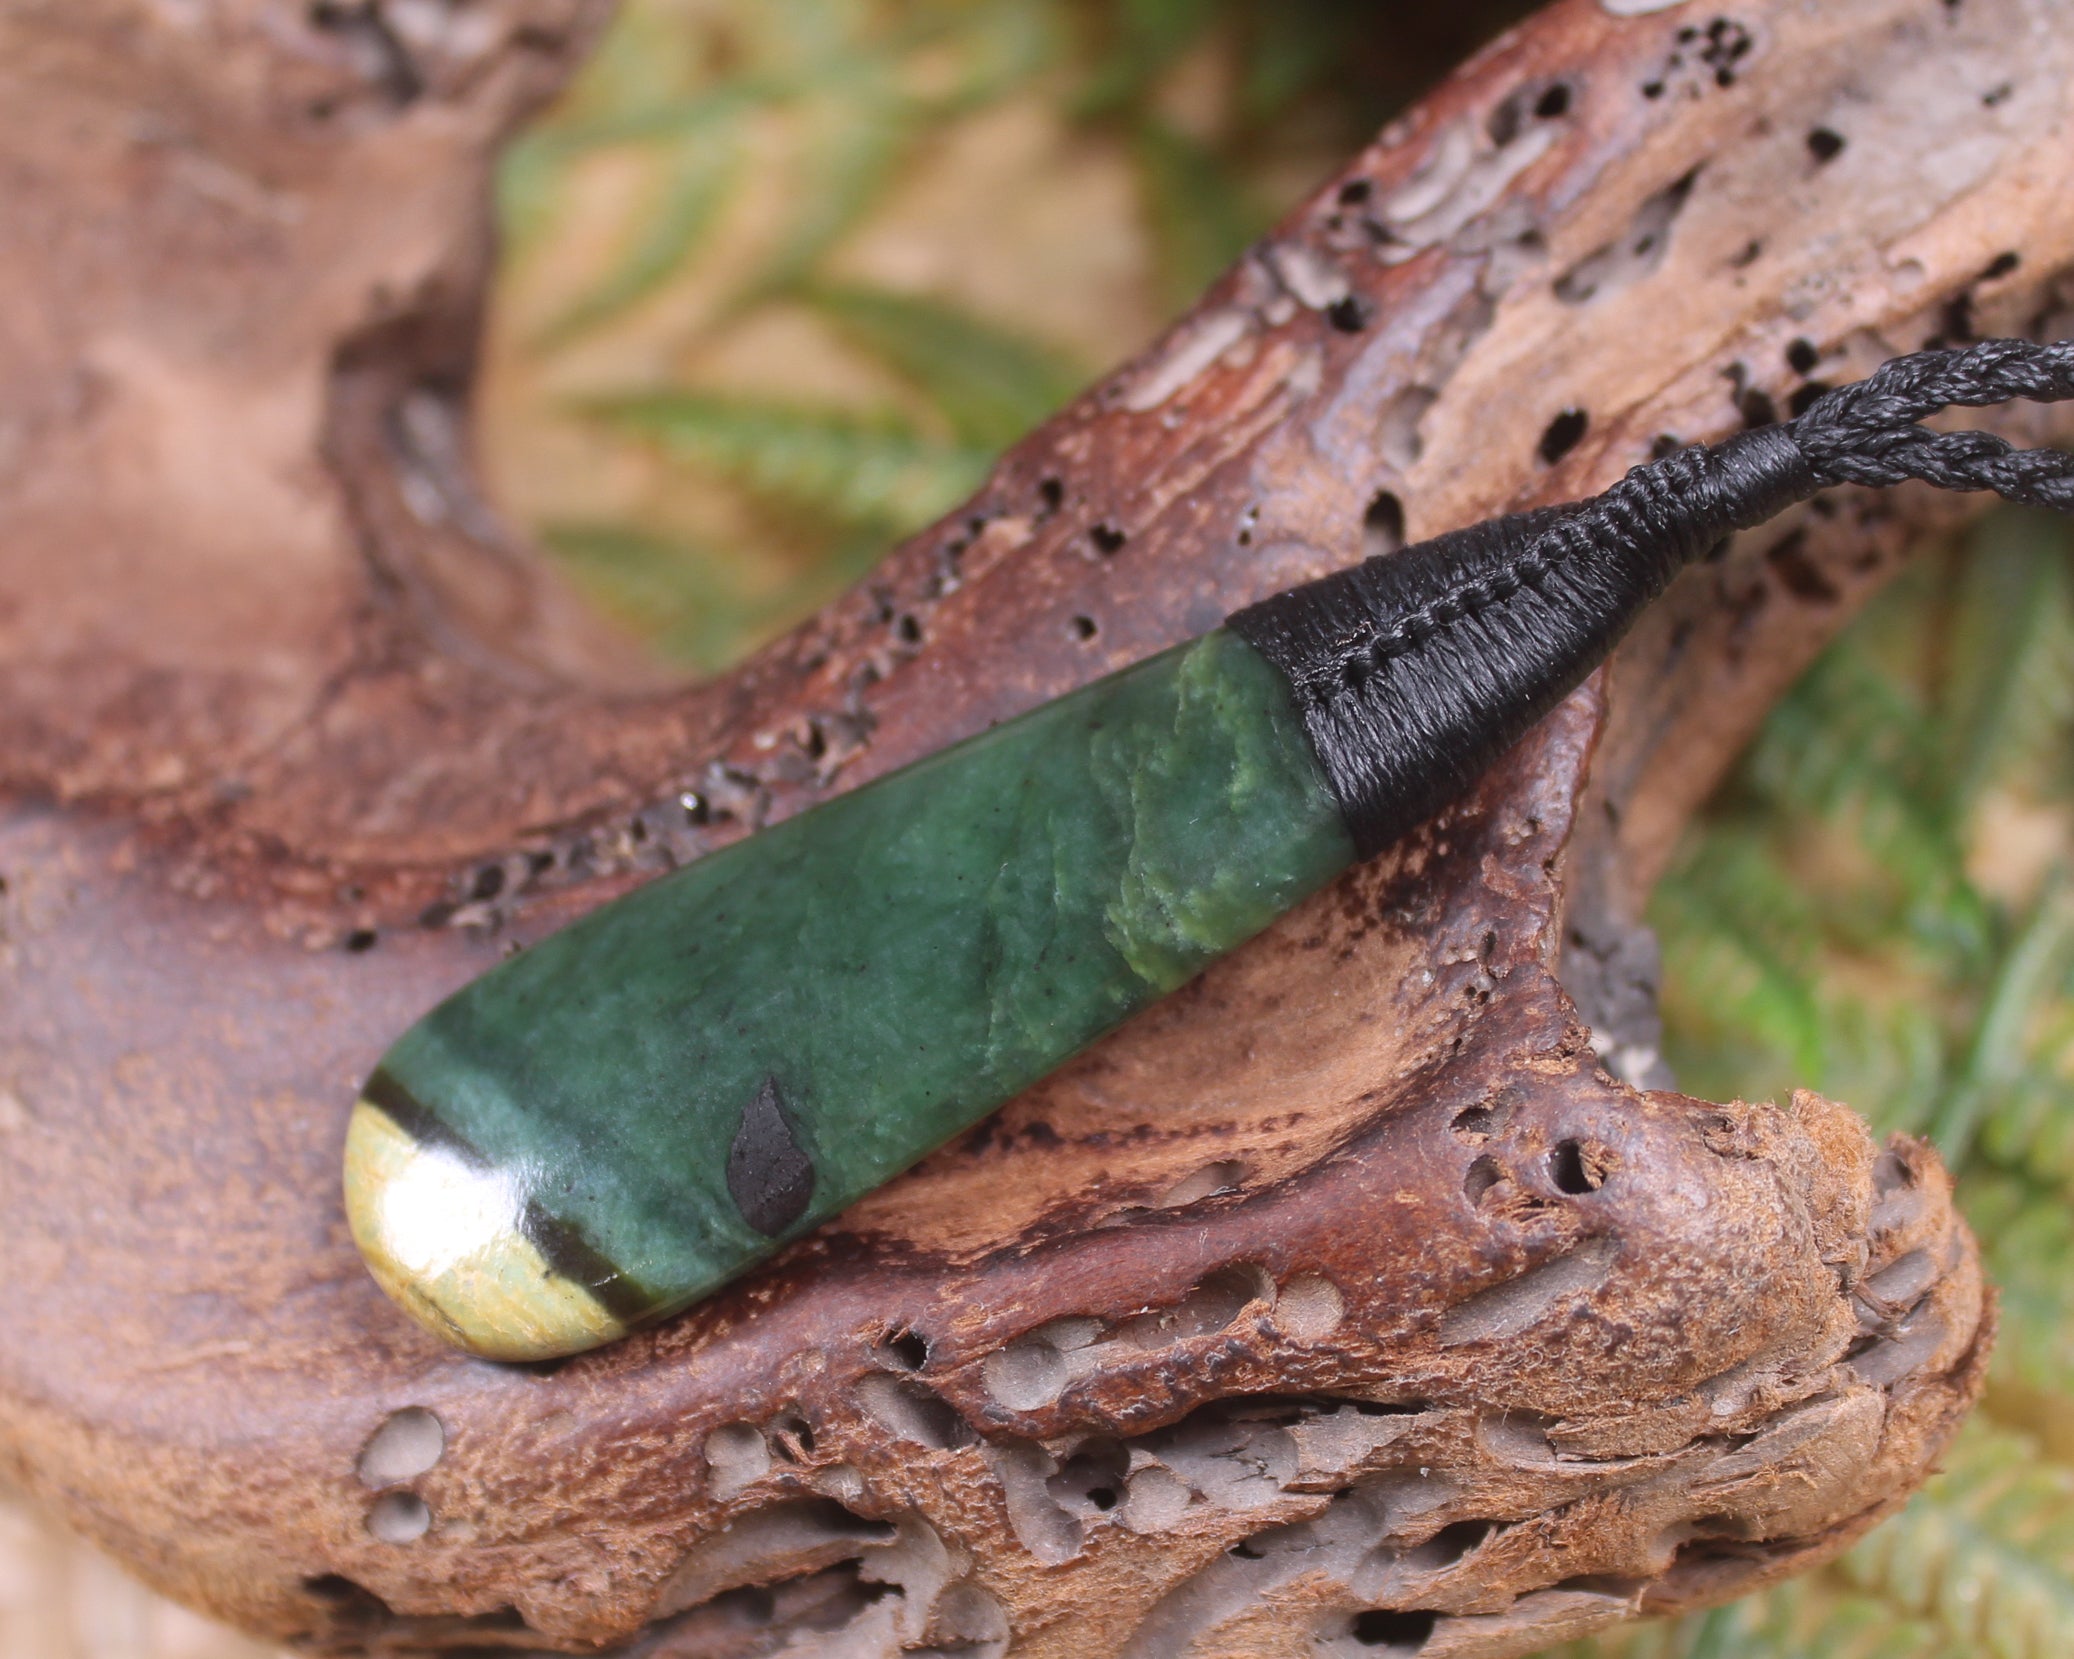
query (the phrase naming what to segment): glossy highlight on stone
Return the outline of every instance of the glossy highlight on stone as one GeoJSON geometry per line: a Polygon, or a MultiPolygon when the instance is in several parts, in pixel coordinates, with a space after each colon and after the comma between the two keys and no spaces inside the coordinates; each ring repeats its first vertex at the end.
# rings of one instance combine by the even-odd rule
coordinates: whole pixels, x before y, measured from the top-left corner
{"type": "Polygon", "coordinates": [[[1233,633],[1219,629],[677,870],[532,947],[446,1001],[400,1039],[368,1082],[348,1130],[345,1198],[355,1237],[382,1286],[429,1329],[489,1358],[534,1359],[581,1351],[688,1305],[898,1173],[1255,933],[1352,862],[1354,848],[1281,675],[1233,633]]]}

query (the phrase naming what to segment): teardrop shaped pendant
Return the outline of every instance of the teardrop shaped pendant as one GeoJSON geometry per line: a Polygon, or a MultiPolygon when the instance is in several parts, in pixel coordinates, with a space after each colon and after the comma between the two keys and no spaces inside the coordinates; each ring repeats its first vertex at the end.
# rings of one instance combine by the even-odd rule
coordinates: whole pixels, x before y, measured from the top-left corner
{"type": "Polygon", "coordinates": [[[543,1359],[584,1350],[685,1307],[893,1177],[1445,804],[1590,672],[1671,576],[1718,541],[1832,485],[1920,481],[2074,509],[2074,458],[1914,424],[1941,406],[2074,398],[2074,343],[1993,342],[1894,360],[1867,381],[1828,393],[1796,420],[1652,462],[1589,502],[1491,521],[1355,567],[1252,606],[1218,629],[730,846],[606,906],[468,985],[405,1033],[367,1082],[346,1134],[345,1202],[354,1235],[379,1283],[430,1330],[492,1359],[543,1359]]]}
{"type": "Polygon", "coordinates": [[[346,1193],[354,1234],[378,1280],[424,1323],[478,1354],[537,1359],[588,1347],[691,1302],[896,1174],[1273,920],[1352,862],[1354,847],[1307,741],[1288,683],[1247,643],[1223,629],[1096,683],[659,879],[502,964],[431,1013],[393,1048],[369,1081],[348,1130],[346,1193]]]}

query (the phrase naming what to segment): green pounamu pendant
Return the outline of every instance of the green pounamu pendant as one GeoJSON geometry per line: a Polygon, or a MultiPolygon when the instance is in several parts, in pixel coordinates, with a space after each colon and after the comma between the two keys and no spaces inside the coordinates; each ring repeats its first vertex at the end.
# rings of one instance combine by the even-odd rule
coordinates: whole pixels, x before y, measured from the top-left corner
{"type": "Polygon", "coordinates": [[[1828,391],[1794,419],[1654,460],[1588,501],[1484,521],[1266,598],[1215,631],[705,859],[598,912],[472,984],[405,1035],[370,1080],[348,1130],[346,1198],[355,1235],[379,1280],[429,1327],[486,1356],[529,1359],[575,1352],[681,1308],[893,1176],[1450,801],[1591,670],[1674,575],[1722,540],[1834,485],[1923,481],[2074,511],[2074,458],[1914,424],[1944,406],[2074,399],[2074,344],[2001,340],[1896,359],[1865,382],[1828,391]]]}
{"type": "Polygon", "coordinates": [[[394,1045],[366,1086],[347,1135],[346,1200],[355,1238],[384,1288],[425,1325],[475,1353],[508,1360],[579,1352],[686,1306],[900,1172],[1253,934],[1351,863],[1355,850],[1282,675],[1234,633],[1219,629],[684,867],[533,946],[442,1004],[394,1045]]]}

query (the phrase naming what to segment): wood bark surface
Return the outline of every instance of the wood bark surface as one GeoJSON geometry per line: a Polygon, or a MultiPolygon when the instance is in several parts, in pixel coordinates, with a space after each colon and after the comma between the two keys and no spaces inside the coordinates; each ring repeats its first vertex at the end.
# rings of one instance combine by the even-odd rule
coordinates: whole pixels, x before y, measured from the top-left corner
{"type": "Polygon", "coordinates": [[[1117,1655],[1512,1654],[1631,1615],[1718,1600],[1830,1556],[1922,1480],[1980,1384],[1992,1313],[1936,1159],[1817,1099],[1723,1107],[1633,1085],[1657,1081],[1644,898],[1678,830],[1781,688],[1922,533],[1968,504],[1840,491],[1689,574],[1621,652],[1454,810],[753,1278],[657,1330],[557,1367],[505,1368],[451,1354],[392,1309],[358,1265],[337,1200],[339,1142],[355,1085],[395,1032],[486,964],[648,875],[1216,623],[1229,609],[1392,542],[1600,487],[1663,439],[1710,440],[1930,338],[2074,332],[2074,41],[2060,0],[1563,0],[1482,53],[1296,210],[1163,339],[1013,451],[977,496],[797,633],[710,685],[663,685],[587,619],[474,490],[465,405],[489,251],[486,175],[498,139],[566,75],[603,17],[593,0],[298,4],[267,0],[3,0],[0,36],[0,1226],[10,1288],[0,1362],[0,1466],[161,1589],[254,1631],[335,1651],[1117,1655]]]}

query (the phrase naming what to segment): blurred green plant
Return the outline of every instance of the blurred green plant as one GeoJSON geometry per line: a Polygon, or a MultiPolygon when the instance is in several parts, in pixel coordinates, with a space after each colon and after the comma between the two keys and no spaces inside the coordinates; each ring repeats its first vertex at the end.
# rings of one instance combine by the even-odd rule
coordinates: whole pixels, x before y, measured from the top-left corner
{"type": "MultiPolygon", "coordinates": [[[[596,255],[509,347],[603,469],[641,458],[739,508],[729,533],[688,533],[679,516],[643,496],[607,515],[546,514],[536,527],[580,583],[663,651],[697,670],[718,667],[813,608],[974,487],[1001,448],[1058,407],[1097,364],[1020,316],[987,314],[928,285],[859,281],[840,257],[960,124],[1017,101],[1040,105],[1128,176],[1142,233],[1148,317],[1185,305],[1301,185],[1357,146],[1397,106],[1521,10],[1526,0],[1378,10],[1344,0],[632,0],[567,100],[509,151],[500,186],[508,271],[548,263],[573,245],[596,255]],[[805,321],[858,365],[867,390],[750,388],[687,367],[695,348],[779,317],[805,321]]],[[[1987,1404],[1929,1490],[1833,1568],[1735,1606],[1562,1649],[1570,1659],[2038,1659],[2074,1651],[2074,1316],[2074,998],[2074,896],[2058,877],[2074,830],[2074,545],[2065,526],[2007,512],[1919,560],[1792,690],[1685,847],[1654,908],[1665,949],[1667,1052],[1685,1087],[1703,1095],[1769,1098],[1809,1085],[1942,1146],[2003,1295],[2003,1328],[1987,1404]]]]}
{"type": "Polygon", "coordinates": [[[1797,1083],[1852,1103],[1884,1130],[1929,1135],[1959,1177],[1959,1197],[2002,1292],[2002,1330],[1985,1405],[1924,1493],[1826,1572],[1729,1608],[1564,1649],[1574,1659],[2057,1659],[2074,1649],[2074,1274],[2074,927],[2074,896],[2064,869],[2074,841],[2074,533],[2058,519],[2002,510],[1956,543],[1923,553],[1787,694],[1709,813],[1692,830],[1654,905],[1665,958],[1666,1053],[1685,1088],[1718,1098],[1781,1098],[1797,1083]]]}
{"type": "Polygon", "coordinates": [[[1037,103],[1129,176],[1147,257],[1148,315],[1177,310],[1232,261],[1288,196],[1288,175],[1317,176],[1364,140],[1393,108],[1525,3],[1488,0],[1380,30],[1367,8],[1339,0],[632,0],[560,107],[509,149],[499,181],[508,273],[580,244],[597,255],[515,348],[542,386],[584,385],[562,410],[608,468],[615,454],[653,450],[741,508],[729,537],[692,536],[666,507],[641,502],[600,516],[547,513],[539,531],[581,584],[640,634],[695,669],[714,669],[832,596],[881,551],[970,493],[1000,450],[1062,405],[1099,365],[1016,319],[982,316],[943,293],[844,280],[839,254],[967,120],[1018,100],[1037,103]],[[880,395],[774,396],[681,371],[693,348],[777,313],[812,319],[877,380],[880,395]],[[615,337],[643,341],[638,371],[587,369],[615,337]]]}

